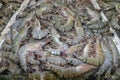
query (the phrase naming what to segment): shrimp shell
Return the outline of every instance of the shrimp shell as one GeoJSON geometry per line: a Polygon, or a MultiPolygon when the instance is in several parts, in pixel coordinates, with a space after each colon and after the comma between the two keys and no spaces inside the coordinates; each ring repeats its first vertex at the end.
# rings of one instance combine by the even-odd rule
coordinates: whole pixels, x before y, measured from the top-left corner
{"type": "Polygon", "coordinates": [[[32,31],[32,37],[35,39],[41,39],[47,35],[48,33],[47,29],[43,30],[41,30],[41,25],[39,21],[37,19],[34,25],[34,27],[32,31]]]}
{"type": "Polygon", "coordinates": [[[91,50],[91,44],[92,46],[91,42],[89,39],[90,42],[87,44],[86,45],[83,50],[83,55],[77,58],[79,58],[79,59],[84,61],[86,63],[91,64],[97,66],[103,65],[102,64],[104,60],[104,54],[102,49],[101,46],[99,38],[97,38],[96,41],[97,42],[93,44],[95,44],[94,49],[95,50],[91,50]],[[90,56],[89,52],[92,51],[91,55],[90,56]],[[94,54],[95,54],[95,55],[94,56],[94,54]]]}
{"type": "Polygon", "coordinates": [[[65,59],[61,58],[63,57],[55,56],[49,56],[51,57],[46,57],[46,58],[42,60],[46,62],[47,62],[47,63],[56,65],[63,66],[67,64],[65,59]]]}
{"type": "Polygon", "coordinates": [[[78,76],[82,76],[82,75],[91,71],[92,70],[96,69],[96,67],[91,65],[85,64],[79,65],[75,67],[69,67],[67,68],[55,65],[50,64],[45,66],[47,66],[47,68],[46,69],[54,72],[61,78],[74,78],[78,76]]]}
{"type": "Polygon", "coordinates": [[[76,32],[77,36],[81,36],[82,35],[83,36],[84,35],[84,31],[82,27],[82,24],[79,18],[78,17],[77,15],[76,18],[76,19],[74,27],[75,27],[76,32]]]}
{"type": "Polygon", "coordinates": [[[27,67],[26,58],[26,53],[27,53],[26,49],[26,45],[24,45],[19,49],[18,54],[19,57],[18,57],[20,61],[21,66],[26,72],[27,67]]]}
{"type": "Polygon", "coordinates": [[[84,37],[84,31],[82,27],[82,25],[77,15],[76,17],[75,26],[74,24],[77,36],[75,37],[73,37],[75,38],[68,42],[68,43],[73,45],[79,42],[80,42],[80,40],[84,39],[83,35],[84,37]]]}
{"type": "Polygon", "coordinates": [[[33,65],[37,64],[38,66],[39,63],[40,62],[35,60],[35,56],[34,53],[28,51],[26,54],[26,59],[27,63],[31,64],[35,64],[33,65]]]}
{"type": "Polygon", "coordinates": [[[100,14],[102,18],[102,22],[107,22],[108,20],[103,11],[101,11],[100,14]]]}
{"type": "Polygon", "coordinates": [[[98,10],[102,9],[101,8],[98,3],[97,0],[91,0],[91,2],[94,8],[98,10]]]}
{"type": "Polygon", "coordinates": [[[59,40],[60,36],[56,30],[55,31],[54,27],[52,27],[51,32],[53,38],[56,43],[62,45],[60,44],[64,44],[60,41],[60,38],[59,40]]]}
{"type": "Polygon", "coordinates": [[[21,21],[19,27],[20,30],[22,28],[25,27],[26,24],[29,20],[30,22],[33,17],[35,13],[34,9],[33,11],[32,11],[25,16],[21,21]]]}
{"type": "Polygon", "coordinates": [[[102,39],[101,43],[102,49],[104,53],[105,58],[104,62],[97,73],[96,73],[99,78],[101,74],[102,75],[106,70],[112,66],[112,53],[110,49],[104,39],[103,41],[102,39]]]}
{"type": "Polygon", "coordinates": [[[31,28],[29,26],[25,25],[20,32],[13,41],[13,49],[15,53],[16,54],[19,49],[20,44],[22,40],[26,37],[28,29],[31,28]]]}
{"type": "Polygon", "coordinates": [[[87,21],[87,24],[92,24],[99,20],[100,16],[99,14],[88,7],[86,7],[88,14],[93,18],[89,21],[87,21]]]}
{"type": "Polygon", "coordinates": [[[114,14],[113,13],[111,20],[111,24],[114,29],[120,29],[120,26],[118,22],[118,17],[114,14]]]}
{"type": "Polygon", "coordinates": [[[59,30],[65,32],[66,31],[70,31],[72,29],[73,25],[74,17],[73,18],[74,14],[69,8],[66,7],[64,8],[67,15],[67,22],[63,25],[61,25],[60,21],[62,21],[58,18],[60,17],[55,17],[55,20],[57,24],[55,24],[55,27],[59,30]]]}
{"type": "Polygon", "coordinates": [[[113,61],[115,66],[117,67],[119,64],[119,52],[116,46],[115,45],[115,44],[111,38],[110,37],[106,38],[108,39],[108,44],[110,47],[112,51],[113,61]]]}
{"type": "Polygon", "coordinates": [[[40,80],[54,80],[58,80],[56,76],[52,73],[52,72],[46,71],[42,73],[41,78],[40,80]],[[42,79],[42,78],[43,78],[44,79],[42,79]]]}
{"type": "Polygon", "coordinates": [[[10,31],[6,34],[5,38],[6,36],[6,41],[8,44],[12,44],[12,41],[11,40],[15,39],[15,38],[18,34],[18,30],[17,32],[14,28],[11,33],[10,31]]]}
{"type": "Polygon", "coordinates": [[[79,43],[81,44],[77,44],[72,46],[71,45],[67,52],[67,54],[71,55],[72,54],[78,51],[79,51],[84,47],[85,43],[79,43]]]}
{"type": "Polygon", "coordinates": [[[28,79],[31,80],[35,79],[40,80],[41,80],[41,73],[40,72],[36,72],[34,73],[28,74],[28,79]]]}
{"type": "Polygon", "coordinates": [[[41,39],[45,37],[48,33],[48,31],[46,30],[41,30],[33,29],[32,33],[32,37],[35,39],[41,39]]]}
{"type": "Polygon", "coordinates": [[[85,28],[94,29],[92,30],[102,29],[109,24],[106,22],[99,21],[91,25],[83,26],[85,28]]]}
{"type": "Polygon", "coordinates": [[[113,36],[112,39],[116,46],[120,54],[120,40],[119,36],[118,36],[116,31],[112,28],[110,26],[110,31],[114,34],[114,38],[113,36]]]}
{"type": "Polygon", "coordinates": [[[120,13],[120,4],[118,3],[115,7],[117,12],[120,13]]]}
{"type": "Polygon", "coordinates": [[[50,49],[44,49],[49,52],[50,52],[51,55],[57,55],[58,56],[59,55],[60,57],[60,49],[54,49],[48,48],[50,49]]]}
{"type": "MultiPolygon", "coordinates": [[[[22,67],[26,72],[27,65],[26,60],[26,55],[30,53],[28,52],[32,52],[33,50],[33,52],[39,50],[41,50],[43,46],[47,44],[50,40],[49,40],[45,42],[37,42],[31,43],[21,46],[18,52],[19,59],[22,67]]],[[[36,60],[35,63],[37,62],[38,63],[36,60]]],[[[34,60],[33,59],[33,61],[34,61],[34,60]]]]}
{"type": "Polygon", "coordinates": [[[77,66],[83,64],[83,62],[75,58],[66,58],[67,62],[72,65],[75,66],[77,66]]]}
{"type": "Polygon", "coordinates": [[[12,47],[11,45],[4,43],[2,46],[2,50],[5,51],[11,51],[12,47]]]}
{"type": "Polygon", "coordinates": [[[109,26],[105,26],[104,28],[98,29],[97,30],[93,29],[93,32],[98,33],[104,33],[109,31],[109,26]]]}
{"type": "Polygon", "coordinates": [[[72,28],[73,24],[71,18],[68,18],[67,22],[63,25],[60,24],[60,20],[59,17],[57,21],[57,18],[55,22],[57,22],[55,24],[55,28],[63,32],[68,31],[70,31],[72,28]]]}

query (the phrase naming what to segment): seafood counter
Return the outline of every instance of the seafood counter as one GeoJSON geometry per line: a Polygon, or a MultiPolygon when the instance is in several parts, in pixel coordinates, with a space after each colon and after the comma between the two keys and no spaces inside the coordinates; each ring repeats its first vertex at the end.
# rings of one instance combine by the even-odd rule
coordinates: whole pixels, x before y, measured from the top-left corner
{"type": "Polygon", "coordinates": [[[120,0],[0,0],[0,27],[1,25],[0,32],[1,30],[0,39],[0,80],[57,80],[92,80],[90,79],[97,80],[120,80],[120,0]]]}

